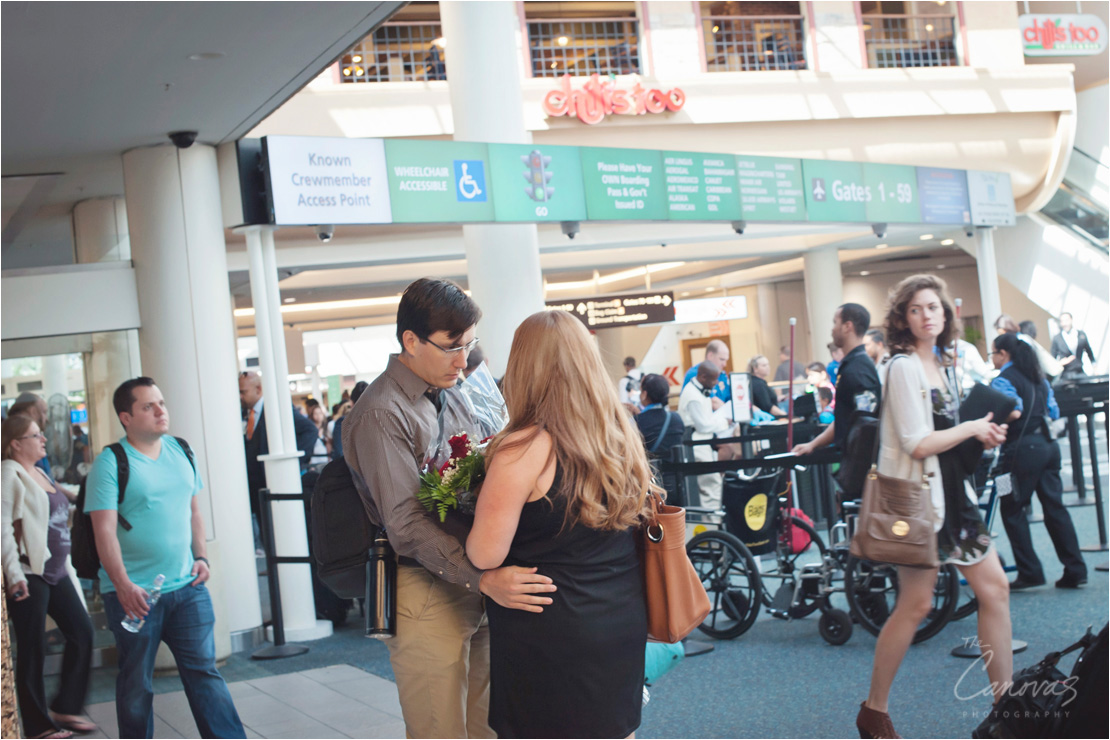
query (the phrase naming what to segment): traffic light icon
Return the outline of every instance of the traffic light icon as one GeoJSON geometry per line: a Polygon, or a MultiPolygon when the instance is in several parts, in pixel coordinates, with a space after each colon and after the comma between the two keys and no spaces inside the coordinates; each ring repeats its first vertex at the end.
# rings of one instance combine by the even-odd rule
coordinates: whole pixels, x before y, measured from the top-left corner
{"type": "Polygon", "coordinates": [[[548,184],[554,175],[548,168],[551,163],[552,157],[543,155],[539,150],[533,150],[530,154],[521,156],[522,161],[528,169],[523,174],[528,184],[524,189],[528,197],[537,202],[548,202],[553,196],[554,188],[548,184]]]}

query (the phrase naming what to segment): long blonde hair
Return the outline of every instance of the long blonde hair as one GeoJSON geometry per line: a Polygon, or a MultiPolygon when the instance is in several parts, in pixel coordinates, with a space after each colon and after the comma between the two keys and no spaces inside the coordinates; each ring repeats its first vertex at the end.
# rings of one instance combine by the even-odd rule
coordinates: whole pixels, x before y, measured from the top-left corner
{"type": "Polygon", "coordinates": [[[558,492],[567,502],[567,525],[579,522],[598,530],[623,530],[638,523],[645,510],[647,491],[663,492],[653,481],[642,439],[618,399],[616,390],[604,369],[598,349],[583,324],[563,311],[541,311],[525,319],[515,332],[503,386],[511,423],[491,443],[488,454],[492,458],[501,448],[509,434],[532,427],[534,431],[511,443],[511,447],[526,446],[543,430],[552,437],[552,455],[563,471],[558,492]]]}

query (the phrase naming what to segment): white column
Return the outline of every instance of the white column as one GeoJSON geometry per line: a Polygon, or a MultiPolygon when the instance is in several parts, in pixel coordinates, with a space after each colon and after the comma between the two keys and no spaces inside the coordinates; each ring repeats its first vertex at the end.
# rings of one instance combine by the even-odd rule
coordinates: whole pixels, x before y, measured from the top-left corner
{"type": "Polygon", "coordinates": [[[261,627],[257,567],[254,559],[243,441],[237,391],[237,372],[215,150],[201,144],[181,151],[169,145],[128,151],[123,157],[126,204],[142,325],[137,335],[143,370],[157,381],[167,401],[172,434],[186,438],[194,449],[204,486],[199,498],[205,520],[212,571],[211,590],[217,618],[216,643],[218,656],[230,652],[233,634],[237,642],[261,627]]]}
{"type": "Polygon", "coordinates": [[[57,394],[68,396],[68,383],[67,378],[66,355],[47,355],[42,358],[43,380],[43,396],[48,402],[52,395],[57,394]]]}
{"type": "MultiPolygon", "coordinates": [[[[829,362],[826,346],[831,340],[831,325],[836,310],[843,302],[843,283],[838,251],[835,247],[823,247],[807,251],[804,255],[804,279],[807,311],[811,343],[809,361],[829,362]]],[[[805,363],[808,358],[796,357],[798,361],[805,363]]],[[[796,352],[804,352],[804,349],[796,347],[796,352]]]]}
{"type": "MultiPolygon", "coordinates": [[[[85,354],[85,376],[90,444],[95,451],[123,436],[123,430],[113,409],[112,400],[115,388],[125,381],[141,374],[137,350],[132,354],[131,339],[137,340],[137,332],[133,330],[117,332],[101,332],[92,334],[92,351],[85,354]]],[[[104,261],[131,261],[131,252],[124,198],[98,198],[77,202],[72,213],[76,262],[89,263],[104,261]]]]}
{"type": "MultiPolygon", "coordinates": [[[[288,384],[289,371],[285,349],[271,227],[242,227],[247,243],[252,301],[255,311],[255,324],[263,391],[266,429],[269,453],[258,457],[264,464],[268,488],[274,493],[284,494],[301,492],[300,459],[301,453],[296,449],[291,396],[288,384]]],[[[326,637],[332,633],[332,622],[316,619],[309,565],[285,564],[277,567],[286,640],[294,642],[326,637]]],[[[309,554],[303,504],[298,501],[274,501],[272,505],[275,555],[286,557],[301,557],[309,554]]]]}
{"type": "Polygon", "coordinates": [[[994,239],[995,226],[976,227],[977,241],[977,271],[979,286],[982,318],[984,327],[988,329],[1002,313],[994,239]]]}
{"type": "MultiPolygon", "coordinates": [[[[518,53],[515,40],[520,31],[514,3],[483,1],[441,3],[440,12],[446,45],[446,58],[455,140],[507,143],[531,143],[531,134],[525,130],[518,53]]],[[[504,373],[514,330],[525,317],[544,308],[541,271],[536,226],[527,224],[464,225],[463,230],[467,259],[469,290],[484,314],[477,333],[495,376],[504,373]]]]}

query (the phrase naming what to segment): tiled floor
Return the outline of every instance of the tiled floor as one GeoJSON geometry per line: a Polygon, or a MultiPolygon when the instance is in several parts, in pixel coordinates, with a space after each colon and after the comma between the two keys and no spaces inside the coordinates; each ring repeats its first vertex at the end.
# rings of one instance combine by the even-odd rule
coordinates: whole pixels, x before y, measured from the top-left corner
{"type": "MultiPolygon", "coordinates": [[[[406,736],[396,686],[392,682],[348,665],[332,666],[230,683],[229,687],[248,738],[401,738],[406,736]]],[[[155,738],[190,738],[199,736],[183,690],[154,696],[155,738]]],[[[118,737],[114,702],[106,702],[88,706],[89,717],[100,726],[100,731],[84,737],[105,738],[118,737]]]]}

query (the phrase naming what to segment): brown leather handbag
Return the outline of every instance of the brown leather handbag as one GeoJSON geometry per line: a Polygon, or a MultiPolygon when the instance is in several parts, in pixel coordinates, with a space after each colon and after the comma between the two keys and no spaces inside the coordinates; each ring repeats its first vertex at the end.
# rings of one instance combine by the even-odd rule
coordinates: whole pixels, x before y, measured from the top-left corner
{"type": "Polygon", "coordinates": [[[881,435],[881,429],[875,436],[872,454],[872,464],[864,482],[861,508],[855,532],[850,543],[850,553],[855,557],[876,562],[918,567],[935,567],[939,565],[937,539],[934,528],[934,515],[928,475],[919,480],[906,480],[883,475],[877,472],[877,459],[881,435]]]}
{"type": "Polygon", "coordinates": [[[711,610],[709,598],[685,551],[685,510],[681,507],[666,505],[655,493],[649,493],[651,512],[641,527],[640,540],[649,640],[668,643],[678,642],[699,626],[711,610]]]}

